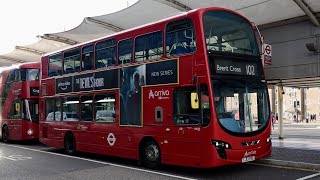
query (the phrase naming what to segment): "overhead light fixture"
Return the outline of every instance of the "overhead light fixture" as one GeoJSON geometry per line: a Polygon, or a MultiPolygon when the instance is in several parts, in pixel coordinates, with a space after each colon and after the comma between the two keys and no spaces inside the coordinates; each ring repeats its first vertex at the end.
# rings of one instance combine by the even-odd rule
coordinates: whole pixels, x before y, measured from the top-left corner
{"type": "Polygon", "coordinates": [[[316,43],[306,43],[306,45],[305,43],[306,47],[309,51],[316,52],[318,53],[319,51],[318,47],[314,44],[316,43]]]}

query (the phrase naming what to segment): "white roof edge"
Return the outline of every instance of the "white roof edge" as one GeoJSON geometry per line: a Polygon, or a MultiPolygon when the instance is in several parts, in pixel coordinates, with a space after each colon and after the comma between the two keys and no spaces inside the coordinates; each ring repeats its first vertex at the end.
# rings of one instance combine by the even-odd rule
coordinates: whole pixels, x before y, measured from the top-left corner
{"type": "Polygon", "coordinates": [[[178,14],[176,14],[170,17],[162,19],[161,20],[152,22],[142,25],[132,28],[128,29],[108,35],[104,36],[94,39],[84,42],[74,45],[59,50],[44,54],[41,56],[47,56],[51,54],[55,54],[62,51],[84,45],[84,44],[88,44],[92,42],[98,41],[109,37],[115,36],[119,34],[125,33],[129,31],[131,31],[144,27],[157,23],[161,23],[161,22],[176,18],[177,17],[182,17],[187,15],[187,14],[195,11],[199,9],[194,9],[194,10],[186,12],[182,12],[178,14]]]}

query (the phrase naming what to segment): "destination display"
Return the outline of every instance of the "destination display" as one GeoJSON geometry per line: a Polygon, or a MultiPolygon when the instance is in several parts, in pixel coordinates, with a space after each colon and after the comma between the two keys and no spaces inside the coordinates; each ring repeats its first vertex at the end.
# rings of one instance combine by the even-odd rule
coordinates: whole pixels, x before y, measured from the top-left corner
{"type": "Polygon", "coordinates": [[[37,87],[31,87],[30,90],[30,96],[39,96],[39,88],[37,87]]]}
{"type": "Polygon", "coordinates": [[[232,75],[254,76],[261,76],[261,72],[260,67],[259,67],[257,62],[245,62],[237,60],[231,60],[219,59],[215,59],[214,62],[214,66],[215,74],[232,75]]]}

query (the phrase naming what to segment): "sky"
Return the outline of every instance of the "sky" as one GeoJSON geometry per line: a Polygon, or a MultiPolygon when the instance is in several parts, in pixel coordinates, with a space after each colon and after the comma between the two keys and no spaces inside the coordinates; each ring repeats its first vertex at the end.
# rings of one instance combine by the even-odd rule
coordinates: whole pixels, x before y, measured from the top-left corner
{"type": "Polygon", "coordinates": [[[16,45],[21,46],[35,43],[40,40],[36,36],[50,33],[56,33],[72,29],[80,24],[85,17],[89,17],[102,15],[112,13],[123,9],[133,4],[138,0],[91,0],[87,1],[73,0],[5,0],[0,2],[0,15],[1,19],[0,32],[0,56],[12,52],[16,45]]]}

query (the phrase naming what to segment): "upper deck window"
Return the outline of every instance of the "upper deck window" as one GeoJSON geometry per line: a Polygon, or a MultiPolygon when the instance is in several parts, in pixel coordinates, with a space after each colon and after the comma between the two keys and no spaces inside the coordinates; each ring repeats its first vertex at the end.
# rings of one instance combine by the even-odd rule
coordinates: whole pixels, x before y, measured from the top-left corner
{"type": "Polygon", "coordinates": [[[172,56],[181,54],[185,54],[194,52],[196,48],[196,43],[195,38],[194,27],[192,21],[189,19],[183,19],[181,20],[180,20],[168,23],[167,27],[166,28],[166,50],[167,56],[172,56]]]}
{"type": "Polygon", "coordinates": [[[63,63],[64,70],[64,74],[72,73],[81,71],[80,70],[80,51],[79,49],[76,49],[72,50],[64,52],[64,65],[63,63]]]}
{"type": "Polygon", "coordinates": [[[90,46],[83,47],[82,52],[82,65],[81,70],[83,71],[87,70],[91,70],[92,69],[93,61],[93,45],[88,45],[90,46]]]}
{"type": "Polygon", "coordinates": [[[132,57],[132,39],[125,39],[127,40],[120,41],[118,44],[118,53],[119,59],[118,61],[119,65],[124,64],[126,64],[131,63],[132,57]]]}
{"type": "Polygon", "coordinates": [[[39,76],[40,70],[38,69],[26,69],[26,81],[39,81],[39,76]]]}
{"type": "Polygon", "coordinates": [[[135,61],[138,62],[144,61],[147,60],[158,59],[162,57],[163,51],[163,42],[162,33],[163,32],[160,31],[156,32],[140,36],[135,39],[135,61]]]}
{"type": "Polygon", "coordinates": [[[17,82],[21,81],[21,69],[16,70],[14,71],[15,77],[14,81],[17,82]]]}
{"type": "Polygon", "coordinates": [[[28,69],[27,68],[23,69],[20,69],[20,77],[22,81],[39,81],[39,79],[40,69],[30,69],[32,68],[28,69]]]}
{"type": "Polygon", "coordinates": [[[62,58],[61,54],[55,54],[57,55],[53,55],[49,57],[49,61],[48,74],[49,77],[60,75],[61,75],[62,69],[62,58]]]}
{"type": "Polygon", "coordinates": [[[95,63],[95,67],[96,69],[106,67],[113,66],[115,65],[116,53],[116,48],[115,39],[110,39],[96,44],[96,52],[95,63]]]}
{"type": "Polygon", "coordinates": [[[19,74],[20,74],[18,69],[11,71],[9,75],[8,76],[6,83],[8,84],[12,84],[11,83],[16,81],[18,78],[18,77],[16,79],[16,76],[19,76],[20,78],[19,74]]]}
{"type": "Polygon", "coordinates": [[[236,54],[248,55],[259,56],[259,53],[255,39],[253,30],[249,22],[245,19],[233,13],[228,12],[224,11],[209,11],[204,14],[204,21],[203,19],[205,37],[208,53],[220,52],[236,54]]]}

